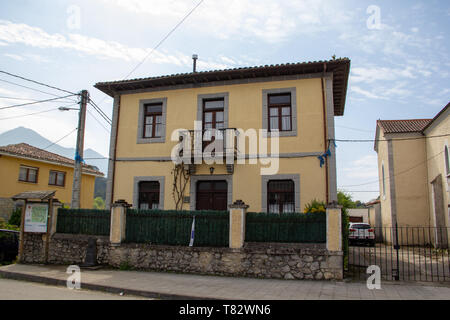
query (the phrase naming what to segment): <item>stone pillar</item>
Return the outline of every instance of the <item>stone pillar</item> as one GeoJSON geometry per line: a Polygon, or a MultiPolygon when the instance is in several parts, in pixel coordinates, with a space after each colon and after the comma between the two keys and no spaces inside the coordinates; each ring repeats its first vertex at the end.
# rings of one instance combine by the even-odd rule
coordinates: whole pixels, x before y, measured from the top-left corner
{"type": "Polygon", "coordinates": [[[229,242],[229,247],[237,249],[244,247],[245,237],[245,229],[246,213],[249,206],[245,204],[242,200],[236,200],[233,204],[229,205],[230,213],[229,242]]]}
{"type": "Polygon", "coordinates": [[[58,209],[61,208],[62,208],[62,203],[60,202],[56,199],[54,199],[53,202],[53,206],[51,216],[50,232],[50,236],[53,236],[57,231],[57,221],[58,209]]]}
{"type": "Polygon", "coordinates": [[[119,246],[124,239],[125,241],[126,227],[126,212],[127,208],[131,206],[126,201],[122,200],[118,200],[112,204],[111,209],[111,218],[110,235],[110,239],[111,245],[115,246],[119,246]]]}
{"type": "Polygon", "coordinates": [[[326,219],[327,227],[326,225],[327,240],[326,245],[327,243],[327,250],[334,252],[338,251],[342,251],[342,217],[341,212],[342,206],[335,204],[331,204],[326,206],[326,219]]]}

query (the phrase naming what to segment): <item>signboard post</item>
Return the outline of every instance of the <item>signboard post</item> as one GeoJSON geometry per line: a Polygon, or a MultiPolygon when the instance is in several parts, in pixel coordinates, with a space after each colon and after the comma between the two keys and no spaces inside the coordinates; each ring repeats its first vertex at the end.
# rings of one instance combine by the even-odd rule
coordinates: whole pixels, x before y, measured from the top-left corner
{"type": "Polygon", "coordinates": [[[25,220],[24,231],[32,233],[47,233],[47,229],[49,208],[49,203],[32,203],[28,202],[26,205],[25,214],[25,220]]]}

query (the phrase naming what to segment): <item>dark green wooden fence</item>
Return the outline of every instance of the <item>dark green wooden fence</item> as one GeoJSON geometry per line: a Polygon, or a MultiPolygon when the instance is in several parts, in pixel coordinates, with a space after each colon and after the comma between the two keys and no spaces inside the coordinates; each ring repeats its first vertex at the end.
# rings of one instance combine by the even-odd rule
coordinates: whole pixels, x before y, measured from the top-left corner
{"type": "Polygon", "coordinates": [[[326,213],[310,213],[306,214],[302,213],[282,214],[248,212],[246,218],[246,230],[245,241],[250,242],[273,242],[296,243],[326,243],[326,213]]]}
{"type": "Polygon", "coordinates": [[[195,229],[194,246],[204,246],[227,247],[229,242],[229,214],[225,211],[189,211],[159,210],[142,210],[128,209],[126,216],[126,242],[159,244],[162,245],[180,245],[185,246],[189,245],[193,217],[195,216],[195,229]]]}
{"type": "Polygon", "coordinates": [[[68,209],[58,208],[57,227],[57,233],[82,234],[93,235],[110,236],[110,210],[82,209],[68,209]]]}

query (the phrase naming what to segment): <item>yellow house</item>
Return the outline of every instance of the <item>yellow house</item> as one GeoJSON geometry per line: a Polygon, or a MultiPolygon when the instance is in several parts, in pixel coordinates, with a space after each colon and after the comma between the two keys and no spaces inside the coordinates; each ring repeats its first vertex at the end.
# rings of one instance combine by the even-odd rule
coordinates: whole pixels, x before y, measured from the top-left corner
{"type": "MultiPolygon", "coordinates": [[[[55,198],[63,203],[67,204],[71,203],[74,160],[32,146],[25,143],[10,145],[0,147],[0,198],[9,198],[19,193],[27,191],[50,190],[56,190],[55,198]]],[[[83,165],[82,173],[81,192],[81,208],[93,208],[95,178],[104,176],[101,172],[88,165],[83,165]]]]}
{"type": "Polygon", "coordinates": [[[139,79],[97,83],[95,87],[114,98],[106,202],[108,206],[121,198],[137,208],[150,208],[196,210],[226,210],[229,204],[237,200],[243,200],[253,212],[300,212],[308,202],[315,199],[331,203],[336,201],[336,164],[334,140],[334,116],[343,116],[350,64],[350,59],[346,59],[197,72],[139,79]]]}
{"type": "Polygon", "coordinates": [[[449,159],[449,138],[450,132],[449,103],[432,119],[388,120],[377,120],[375,150],[378,154],[378,163],[380,182],[381,227],[401,226],[408,227],[422,226],[442,228],[442,234],[438,232],[430,237],[436,237],[436,241],[447,242],[448,234],[449,221],[449,206],[450,202],[449,189],[450,168],[449,159]]]}

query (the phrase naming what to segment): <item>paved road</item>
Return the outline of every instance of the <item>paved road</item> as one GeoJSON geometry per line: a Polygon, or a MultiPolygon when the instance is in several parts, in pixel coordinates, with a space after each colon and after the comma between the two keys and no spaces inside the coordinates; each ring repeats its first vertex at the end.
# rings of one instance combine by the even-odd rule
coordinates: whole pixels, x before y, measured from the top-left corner
{"type": "Polygon", "coordinates": [[[145,299],[144,297],[123,296],[88,290],[80,289],[82,290],[72,290],[62,287],[51,286],[37,283],[5,279],[0,279],[0,300],[116,300],[145,299]]]}
{"type": "MultiPolygon", "coordinates": [[[[158,296],[162,299],[168,298],[168,296],[189,297],[197,299],[211,298],[216,299],[238,299],[242,300],[251,299],[255,300],[262,299],[275,300],[280,299],[293,300],[316,299],[349,299],[353,300],[366,299],[370,300],[381,299],[441,299],[450,300],[450,286],[438,286],[433,283],[425,284],[382,281],[380,290],[369,290],[364,282],[355,282],[292,280],[241,278],[155,272],[123,271],[108,269],[100,269],[98,270],[83,270],[81,275],[82,285],[89,285],[93,287],[106,287],[132,291],[149,296],[158,296]]],[[[60,281],[67,281],[66,266],[54,266],[26,265],[16,264],[0,267],[0,272],[5,276],[35,277],[60,281]]]]}

